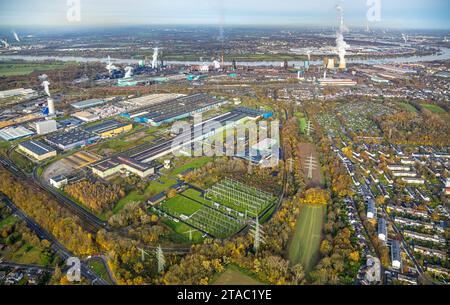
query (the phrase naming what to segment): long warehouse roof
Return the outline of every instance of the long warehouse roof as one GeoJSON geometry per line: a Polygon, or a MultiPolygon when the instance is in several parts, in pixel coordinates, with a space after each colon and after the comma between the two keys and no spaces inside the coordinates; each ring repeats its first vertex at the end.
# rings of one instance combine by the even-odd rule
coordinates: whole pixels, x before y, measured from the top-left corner
{"type": "Polygon", "coordinates": [[[47,145],[39,141],[34,140],[30,140],[30,141],[23,142],[18,145],[21,146],[26,149],[38,155],[44,155],[50,152],[52,152],[56,150],[47,145]]]}

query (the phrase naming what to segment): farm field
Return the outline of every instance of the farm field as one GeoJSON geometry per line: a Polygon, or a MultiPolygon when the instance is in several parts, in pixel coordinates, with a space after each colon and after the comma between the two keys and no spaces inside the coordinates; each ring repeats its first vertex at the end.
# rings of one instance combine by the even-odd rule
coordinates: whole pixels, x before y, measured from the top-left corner
{"type": "Polygon", "coordinates": [[[238,268],[234,266],[228,266],[224,272],[219,275],[216,279],[212,281],[211,285],[261,285],[262,283],[244,273],[238,268]]]}
{"type": "Polygon", "coordinates": [[[2,62],[0,65],[0,76],[16,76],[27,75],[33,72],[41,72],[50,70],[61,69],[65,68],[69,64],[63,62],[43,63],[24,63],[2,62]]]}
{"type": "Polygon", "coordinates": [[[302,264],[306,273],[311,271],[319,259],[319,250],[321,239],[321,234],[324,221],[324,217],[326,210],[326,206],[320,206],[304,205],[297,221],[294,233],[290,241],[288,252],[288,257],[290,261],[294,265],[298,263],[302,264]]]}

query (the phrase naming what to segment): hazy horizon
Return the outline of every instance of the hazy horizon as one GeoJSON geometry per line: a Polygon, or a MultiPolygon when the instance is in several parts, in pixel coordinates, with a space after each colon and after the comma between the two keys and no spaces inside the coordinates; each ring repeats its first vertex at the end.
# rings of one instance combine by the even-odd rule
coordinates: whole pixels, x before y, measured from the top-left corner
{"type": "Polygon", "coordinates": [[[146,1],[142,0],[129,0],[125,2],[117,0],[81,0],[80,22],[70,22],[67,18],[68,5],[66,0],[50,0],[40,1],[17,0],[0,3],[0,26],[5,27],[36,26],[97,27],[131,26],[144,25],[187,25],[252,26],[329,27],[337,24],[336,5],[341,5],[345,12],[345,23],[350,27],[365,27],[367,23],[373,28],[432,29],[450,30],[450,19],[448,15],[450,8],[450,1],[440,0],[404,0],[394,1],[380,0],[380,21],[368,22],[366,17],[368,8],[366,0],[315,0],[314,2],[289,0],[280,1],[270,0],[248,0],[244,1],[232,0],[192,0],[188,1],[178,0],[165,1],[159,0],[146,1]]]}

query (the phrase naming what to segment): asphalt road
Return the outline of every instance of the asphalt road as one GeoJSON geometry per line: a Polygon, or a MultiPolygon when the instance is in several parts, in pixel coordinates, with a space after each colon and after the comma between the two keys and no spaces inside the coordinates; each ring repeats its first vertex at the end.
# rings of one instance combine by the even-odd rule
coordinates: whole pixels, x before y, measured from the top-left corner
{"type": "MultiPolygon", "coordinates": [[[[11,209],[14,214],[18,216],[25,221],[30,229],[34,231],[39,238],[47,240],[51,243],[51,247],[53,251],[59,255],[65,261],[71,257],[77,257],[67,249],[61,244],[49,233],[36,223],[24,213],[7,197],[2,194],[0,195],[4,200],[5,204],[11,209]]],[[[90,269],[85,263],[81,262],[81,275],[93,284],[100,285],[108,285],[108,283],[102,279],[93,272],[90,269]]]]}

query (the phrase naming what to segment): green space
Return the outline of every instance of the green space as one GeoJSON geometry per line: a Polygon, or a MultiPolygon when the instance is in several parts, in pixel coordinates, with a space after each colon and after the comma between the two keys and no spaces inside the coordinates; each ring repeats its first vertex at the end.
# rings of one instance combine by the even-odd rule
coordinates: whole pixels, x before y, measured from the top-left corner
{"type": "Polygon", "coordinates": [[[252,277],[249,273],[234,265],[229,265],[224,272],[220,274],[212,280],[211,285],[262,285],[263,283],[252,277]]]}
{"type": "Polygon", "coordinates": [[[0,143],[0,154],[4,155],[6,154],[8,149],[9,149],[11,145],[10,142],[1,140],[0,143]]]}
{"type": "Polygon", "coordinates": [[[297,221],[294,233],[290,242],[288,252],[288,257],[291,263],[294,264],[300,263],[303,265],[305,272],[310,272],[318,261],[319,257],[319,251],[321,239],[322,229],[324,222],[324,217],[326,210],[326,206],[320,205],[321,206],[304,205],[297,221]]]}
{"type": "Polygon", "coordinates": [[[166,225],[172,229],[175,235],[171,236],[171,237],[174,242],[191,243],[200,243],[204,240],[203,235],[204,234],[199,231],[194,229],[190,226],[184,223],[179,221],[177,223],[176,221],[165,218],[163,221],[166,225]],[[189,240],[189,231],[192,230],[191,235],[192,233],[192,241],[189,240]]]}
{"type": "Polygon", "coordinates": [[[70,63],[59,62],[55,62],[49,63],[41,63],[25,62],[21,63],[17,62],[0,62],[0,76],[21,76],[30,74],[34,72],[42,72],[52,70],[62,69],[68,66],[70,63]]]}
{"type": "Polygon", "coordinates": [[[167,201],[163,202],[153,209],[158,215],[176,222],[172,217],[182,218],[182,214],[186,216],[190,214],[189,218],[183,220],[186,224],[195,228],[198,228],[217,238],[227,238],[238,232],[245,225],[243,219],[231,216],[231,214],[203,205],[188,198],[179,195],[171,202],[167,206],[167,201]]]}
{"type": "Polygon", "coordinates": [[[89,268],[97,274],[97,275],[110,284],[113,284],[104,265],[103,264],[99,259],[91,259],[88,263],[89,268]]]}
{"type": "Polygon", "coordinates": [[[16,151],[12,151],[10,155],[11,161],[13,161],[19,168],[28,173],[30,173],[32,172],[34,167],[34,163],[25,156],[20,153],[19,153],[16,151]]]}
{"type": "Polygon", "coordinates": [[[184,196],[200,202],[207,205],[212,205],[212,202],[206,199],[202,196],[202,193],[195,189],[191,188],[190,188],[186,190],[181,194],[184,196]]]}
{"type": "Polygon", "coordinates": [[[186,216],[190,216],[202,208],[202,205],[190,199],[183,196],[178,195],[176,196],[161,203],[161,204],[164,208],[164,210],[168,209],[168,211],[174,211],[178,214],[181,214],[186,216]]]}
{"type": "Polygon", "coordinates": [[[434,113],[439,114],[444,114],[446,113],[445,109],[444,109],[437,105],[431,104],[421,104],[422,107],[434,113]]]}
{"type": "Polygon", "coordinates": [[[145,189],[144,193],[140,193],[137,191],[132,191],[118,201],[118,203],[114,206],[113,211],[114,214],[118,213],[127,203],[135,201],[138,202],[142,202],[148,199],[169,189],[172,185],[178,184],[176,180],[163,175],[159,180],[153,181],[150,182],[145,189]]]}
{"type": "Polygon", "coordinates": [[[398,105],[403,109],[409,112],[416,112],[417,114],[417,109],[412,105],[406,102],[399,102],[398,105]]]}
{"type": "Polygon", "coordinates": [[[213,158],[211,157],[198,157],[200,158],[195,158],[194,160],[183,165],[178,167],[172,171],[172,175],[177,175],[189,169],[195,169],[200,168],[206,164],[213,161],[213,158]]]}
{"type": "Polygon", "coordinates": [[[12,261],[19,264],[27,264],[46,265],[41,255],[42,251],[39,249],[30,245],[30,244],[25,243],[25,244],[21,246],[18,250],[5,256],[5,260],[12,261]]]}
{"type": "Polygon", "coordinates": [[[6,226],[9,225],[15,224],[18,220],[18,218],[16,216],[12,215],[9,216],[1,220],[0,221],[0,229],[1,229],[6,226]]]}
{"type": "Polygon", "coordinates": [[[294,116],[299,119],[298,120],[301,133],[305,134],[307,126],[307,121],[302,112],[297,112],[293,114],[295,115],[294,116]]]}

